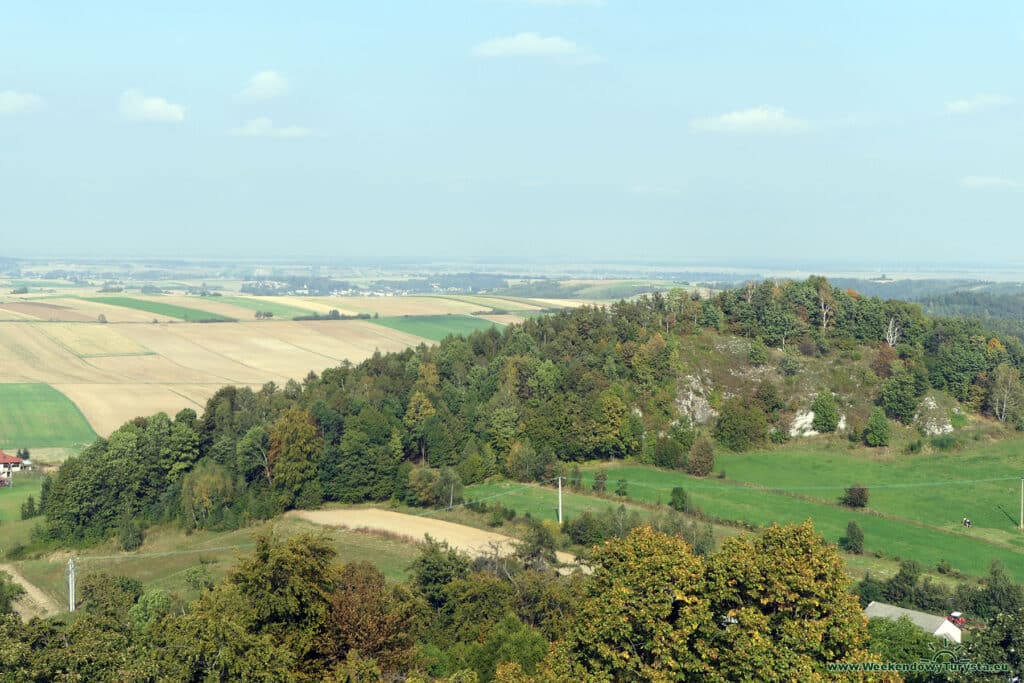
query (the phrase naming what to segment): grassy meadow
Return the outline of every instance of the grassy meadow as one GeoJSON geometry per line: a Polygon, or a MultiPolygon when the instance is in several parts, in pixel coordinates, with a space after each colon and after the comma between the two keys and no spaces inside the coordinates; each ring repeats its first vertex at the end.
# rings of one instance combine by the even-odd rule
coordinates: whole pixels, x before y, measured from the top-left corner
{"type": "Polygon", "coordinates": [[[232,318],[220,314],[203,311],[178,305],[129,297],[109,296],[101,297],[81,297],[87,301],[114,306],[118,306],[179,319],[188,322],[223,321],[232,321],[232,318]]]}
{"type": "MultiPolygon", "coordinates": [[[[626,479],[629,499],[650,503],[666,503],[674,486],[682,486],[701,510],[714,517],[760,526],[813,519],[816,529],[833,543],[843,536],[848,522],[854,520],[864,530],[866,551],[890,558],[914,559],[931,568],[945,559],[962,572],[977,576],[985,573],[991,560],[998,559],[1017,580],[1024,580],[1024,534],[1016,530],[1020,483],[1014,476],[1014,452],[1022,443],[1018,440],[990,445],[965,453],[881,458],[863,453],[831,453],[800,447],[772,452],[718,456],[716,470],[725,470],[728,479],[697,479],[680,472],[630,464],[607,465],[608,491],[614,490],[619,479],[626,479]],[[870,487],[868,508],[857,511],[840,505],[837,500],[847,486],[857,483],[870,487]],[[973,529],[964,529],[959,522],[966,515],[974,521],[973,529]]],[[[584,471],[584,485],[590,488],[596,467],[584,471]]]]}
{"type": "MultiPolygon", "coordinates": [[[[33,496],[38,506],[42,481],[42,477],[34,473],[23,473],[15,475],[13,486],[0,487],[0,523],[5,523],[11,521],[20,521],[21,506],[29,496],[33,496]]],[[[0,536],[5,536],[1,532],[0,536]]]]}
{"type": "Polygon", "coordinates": [[[493,322],[466,315],[442,315],[420,316],[408,315],[410,316],[381,317],[371,321],[389,328],[435,341],[440,341],[450,335],[467,335],[478,330],[483,330],[495,326],[493,322]]]}
{"type": "Polygon", "coordinates": [[[24,447],[67,447],[94,441],[97,436],[78,408],[66,396],[47,384],[35,383],[31,384],[0,384],[0,441],[0,449],[11,451],[24,447]]]}
{"type": "MultiPolygon", "coordinates": [[[[284,537],[306,532],[324,535],[338,552],[338,559],[343,562],[369,561],[394,581],[407,579],[407,569],[420,551],[417,545],[384,536],[343,529],[327,528],[291,518],[279,518],[274,521],[228,532],[199,531],[189,534],[170,527],[155,528],[147,531],[145,543],[139,551],[131,553],[119,552],[113,542],[73,553],[80,577],[95,572],[107,572],[140,580],[147,588],[160,588],[189,599],[197,597],[186,581],[186,570],[196,565],[204,565],[214,581],[219,581],[228,573],[239,557],[252,552],[257,534],[270,529],[284,537]]],[[[62,552],[44,558],[18,561],[14,563],[26,579],[41,589],[62,605],[66,603],[66,584],[65,571],[70,553],[62,552]]],[[[27,533],[20,529],[21,522],[16,530],[21,535],[27,533]]]]}

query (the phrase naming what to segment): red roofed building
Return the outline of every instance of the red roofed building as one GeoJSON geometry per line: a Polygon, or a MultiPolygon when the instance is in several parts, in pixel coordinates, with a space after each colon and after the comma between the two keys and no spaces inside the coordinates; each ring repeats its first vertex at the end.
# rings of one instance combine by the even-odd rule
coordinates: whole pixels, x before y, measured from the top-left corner
{"type": "Polygon", "coordinates": [[[9,479],[15,471],[16,472],[21,471],[22,467],[24,461],[20,458],[7,454],[0,450],[0,477],[9,479]]]}

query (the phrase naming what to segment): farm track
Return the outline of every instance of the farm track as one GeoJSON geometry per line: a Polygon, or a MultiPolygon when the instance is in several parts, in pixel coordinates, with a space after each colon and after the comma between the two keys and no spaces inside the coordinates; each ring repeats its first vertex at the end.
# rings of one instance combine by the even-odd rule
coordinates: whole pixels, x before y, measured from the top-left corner
{"type": "Polygon", "coordinates": [[[46,618],[58,614],[61,610],[57,603],[39,588],[30,582],[11,564],[0,564],[0,572],[7,572],[15,582],[25,590],[25,594],[15,601],[15,610],[19,613],[23,620],[27,621],[34,617],[46,618]]]}
{"type": "MultiPolygon", "coordinates": [[[[442,520],[373,508],[353,509],[303,510],[288,512],[286,516],[299,518],[319,525],[381,531],[407,538],[418,543],[427,535],[434,539],[443,541],[452,547],[474,556],[485,556],[497,549],[503,556],[514,552],[516,540],[508,536],[442,520]]],[[[557,552],[557,559],[564,564],[576,564],[577,558],[569,553],[557,552]]]]}

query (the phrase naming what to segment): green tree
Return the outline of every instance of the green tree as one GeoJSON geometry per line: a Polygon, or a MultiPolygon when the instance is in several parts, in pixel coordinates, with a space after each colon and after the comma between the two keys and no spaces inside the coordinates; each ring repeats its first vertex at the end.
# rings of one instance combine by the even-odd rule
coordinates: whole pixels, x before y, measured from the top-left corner
{"type": "Polygon", "coordinates": [[[767,435],[768,425],[766,417],[763,411],[739,398],[733,398],[724,403],[714,429],[714,436],[717,441],[730,450],[737,452],[742,452],[748,450],[752,447],[763,442],[767,435]]]}
{"type": "Polygon", "coordinates": [[[690,503],[689,498],[685,490],[681,487],[674,487],[671,492],[669,506],[674,510],[681,512],[688,512],[690,509],[690,503]]]}
{"type": "Polygon", "coordinates": [[[426,462],[426,448],[427,444],[425,430],[426,423],[430,417],[436,414],[436,409],[428,397],[421,390],[415,390],[410,397],[407,409],[402,421],[415,441],[421,465],[426,462]]]}
{"type": "Polygon", "coordinates": [[[847,487],[840,499],[841,504],[849,507],[858,508],[866,507],[869,499],[869,489],[859,484],[854,484],[853,486],[847,487]]]}
{"type": "Polygon", "coordinates": [[[13,612],[13,603],[24,593],[24,589],[11,578],[6,572],[0,571],[0,616],[13,612]]]}
{"type": "MultiPolygon", "coordinates": [[[[869,643],[869,651],[877,655],[880,660],[886,662],[916,663],[924,659],[932,659],[937,640],[914,624],[906,617],[901,617],[897,620],[882,618],[873,618],[868,621],[869,643]]],[[[922,683],[931,680],[927,673],[911,672],[900,673],[907,683],[922,683]]]]}
{"type": "Polygon", "coordinates": [[[308,502],[314,505],[319,504],[320,500],[302,501],[303,495],[314,482],[317,471],[317,462],[322,452],[322,441],[318,434],[316,426],[309,414],[298,408],[290,408],[274,423],[269,431],[270,449],[268,455],[273,484],[278,506],[282,509],[288,509],[302,502],[308,502]]]}
{"type": "Polygon", "coordinates": [[[823,433],[827,433],[834,432],[838,426],[840,418],[837,404],[834,395],[828,391],[820,392],[811,407],[814,414],[812,425],[815,431],[823,433]]]}
{"type": "Polygon", "coordinates": [[[628,484],[627,480],[623,479],[618,479],[615,493],[617,496],[624,497],[628,495],[628,484]]]}
{"type": "Polygon", "coordinates": [[[863,434],[863,440],[866,445],[874,447],[888,446],[891,438],[891,431],[889,422],[882,408],[877,407],[872,411],[863,434]]]}
{"type": "Polygon", "coordinates": [[[917,401],[917,388],[912,374],[905,370],[900,370],[883,383],[879,399],[880,404],[884,408],[886,415],[904,424],[910,424],[916,411],[917,401]]]}
{"type": "Polygon", "coordinates": [[[607,480],[608,476],[606,470],[597,470],[594,474],[592,489],[597,493],[604,493],[607,489],[607,480]]]}
{"type": "Polygon", "coordinates": [[[29,495],[26,500],[22,503],[20,511],[20,516],[22,520],[31,519],[39,514],[39,510],[37,509],[34,496],[29,495]]]}
{"type": "Polygon", "coordinates": [[[855,554],[862,554],[864,547],[864,535],[862,529],[852,520],[848,523],[845,536],[840,539],[840,547],[849,552],[855,554]]]}
{"type": "Polygon", "coordinates": [[[712,472],[714,465],[714,453],[713,446],[710,440],[702,436],[695,441],[692,447],[687,461],[686,468],[687,473],[693,476],[703,477],[708,475],[712,472]]]}

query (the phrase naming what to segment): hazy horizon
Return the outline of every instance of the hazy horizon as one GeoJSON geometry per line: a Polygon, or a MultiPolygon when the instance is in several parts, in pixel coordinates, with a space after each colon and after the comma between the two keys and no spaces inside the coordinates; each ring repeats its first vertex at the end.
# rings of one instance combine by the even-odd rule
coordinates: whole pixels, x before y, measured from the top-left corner
{"type": "Polygon", "coordinates": [[[162,9],[121,2],[98,8],[37,3],[7,8],[0,35],[0,179],[6,191],[0,210],[5,255],[75,254],[80,257],[316,258],[357,261],[583,262],[658,258],[705,264],[837,262],[917,267],[929,264],[983,266],[1023,248],[1024,136],[1020,136],[1024,6],[1009,2],[977,7],[874,3],[845,7],[803,3],[698,7],[666,2],[630,3],[619,0],[483,0],[441,3],[308,4],[302,11],[239,3],[182,2],[162,9]]]}

